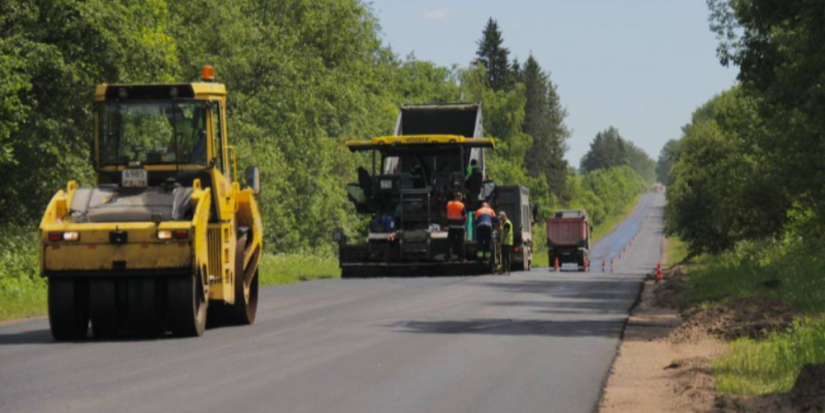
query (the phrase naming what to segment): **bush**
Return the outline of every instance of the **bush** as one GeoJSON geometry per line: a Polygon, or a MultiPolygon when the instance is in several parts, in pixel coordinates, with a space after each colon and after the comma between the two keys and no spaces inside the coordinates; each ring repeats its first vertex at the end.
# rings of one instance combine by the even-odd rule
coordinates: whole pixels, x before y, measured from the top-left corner
{"type": "Polygon", "coordinates": [[[42,314],[46,312],[46,281],[38,275],[39,255],[38,250],[39,240],[33,228],[3,227],[0,231],[0,320],[16,318],[42,314]]]}

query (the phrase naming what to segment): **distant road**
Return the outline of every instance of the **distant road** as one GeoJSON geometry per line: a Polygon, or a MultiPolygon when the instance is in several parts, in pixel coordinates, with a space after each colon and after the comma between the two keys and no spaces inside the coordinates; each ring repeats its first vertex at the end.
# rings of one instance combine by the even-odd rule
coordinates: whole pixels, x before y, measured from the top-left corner
{"type": "Polygon", "coordinates": [[[640,288],[644,273],[650,271],[661,256],[663,194],[644,194],[630,218],[594,247],[594,270],[601,270],[601,257],[613,257],[640,230],[632,246],[615,263],[617,273],[550,273],[545,267],[507,277],[324,280],[262,289],[257,323],[250,327],[212,329],[199,339],[52,343],[46,319],[0,327],[0,412],[93,412],[118,413],[141,412],[240,412],[430,413],[529,412],[590,413],[595,410],[630,308],[640,288]]]}

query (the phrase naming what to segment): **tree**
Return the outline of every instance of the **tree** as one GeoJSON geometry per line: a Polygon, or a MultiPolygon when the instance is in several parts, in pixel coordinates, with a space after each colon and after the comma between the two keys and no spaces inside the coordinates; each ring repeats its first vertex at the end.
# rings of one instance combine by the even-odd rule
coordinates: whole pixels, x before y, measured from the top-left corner
{"type": "Polygon", "coordinates": [[[670,181],[668,176],[672,167],[679,160],[679,140],[671,139],[662,147],[656,166],[656,175],[659,182],[665,185],[669,185],[670,181]]]}
{"type": "Polygon", "coordinates": [[[627,164],[649,184],[656,182],[656,163],[645,151],[629,141],[625,141],[625,148],[627,155],[627,164]]]}
{"type": "Polygon", "coordinates": [[[491,16],[483,32],[482,38],[478,42],[477,59],[472,63],[475,65],[481,64],[486,70],[487,74],[487,80],[492,90],[497,91],[502,90],[511,84],[511,69],[509,59],[509,50],[503,46],[503,38],[497,22],[491,16]]]}
{"type": "Polygon", "coordinates": [[[531,176],[544,178],[553,194],[558,198],[564,198],[566,189],[567,163],[563,156],[567,149],[566,141],[570,134],[564,122],[567,112],[562,106],[555,86],[531,54],[521,71],[521,80],[525,86],[526,99],[525,104],[525,118],[523,124],[523,131],[532,136],[533,140],[530,150],[526,155],[525,164],[531,176]]]}
{"type": "Polygon", "coordinates": [[[759,135],[775,136],[760,117],[757,100],[745,94],[737,87],[716,97],[695,112],[691,123],[684,128],[684,135],[678,143],[678,156],[668,175],[670,185],[667,194],[667,225],[670,232],[677,234],[688,243],[692,253],[716,253],[733,248],[740,241],[766,238],[780,234],[792,203],[787,190],[777,184],[774,165],[766,161],[764,150],[752,143],[763,139],[759,135]]]}
{"type": "Polygon", "coordinates": [[[818,222],[825,223],[825,156],[825,125],[822,121],[822,115],[825,111],[825,90],[822,86],[822,75],[825,71],[825,10],[821,1],[790,0],[786,1],[764,0],[708,0],[711,13],[711,26],[720,40],[718,51],[721,63],[738,65],[742,92],[758,99],[760,117],[773,128],[783,132],[765,141],[755,142],[767,155],[765,160],[776,167],[775,173],[781,177],[781,187],[791,189],[799,208],[809,209],[819,216],[818,222]]]}
{"type": "Polygon", "coordinates": [[[175,41],[165,32],[170,16],[163,2],[138,2],[93,0],[39,1],[7,0],[0,4],[0,106],[0,174],[8,184],[0,186],[0,208],[3,222],[29,222],[37,218],[57,188],[64,187],[69,179],[75,179],[88,184],[91,180],[91,168],[92,92],[96,83],[113,82],[168,81],[176,74],[175,41]]]}
{"type": "Polygon", "coordinates": [[[638,174],[643,177],[646,182],[651,183],[655,182],[655,162],[648,156],[646,152],[621,136],[615,127],[611,127],[606,130],[598,133],[595,139],[591,142],[590,149],[581,160],[581,170],[586,173],[592,171],[626,165],[631,167],[638,174]]]}
{"type": "Polygon", "coordinates": [[[586,173],[594,170],[615,167],[625,165],[628,163],[627,153],[624,139],[620,136],[619,132],[616,128],[612,126],[606,130],[598,133],[590,145],[590,150],[586,153],[581,162],[581,170],[586,173]]]}

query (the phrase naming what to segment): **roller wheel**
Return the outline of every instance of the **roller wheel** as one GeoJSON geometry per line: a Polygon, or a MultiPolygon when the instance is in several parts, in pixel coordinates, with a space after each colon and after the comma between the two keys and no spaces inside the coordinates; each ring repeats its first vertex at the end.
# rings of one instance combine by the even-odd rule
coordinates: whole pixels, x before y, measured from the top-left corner
{"type": "Polygon", "coordinates": [[[115,280],[91,280],[89,288],[89,294],[90,310],[93,334],[97,338],[111,338],[117,335],[119,326],[118,317],[116,286],[115,280]]]}
{"type": "Polygon", "coordinates": [[[128,311],[129,329],[138,335],[144,337],[157,337],[165,333],[166,321],[166,302],[164,289],[166,281],[161,279],[140,278],[128,280],[128,311]]]}
{"type": "Polygon", "coordinates": [[[257,313],[259,278],[257,269],[249,280],[245,280],[244,261],[246,239],[246,235],[237,240],[235,267],[235,303],[227,308],[228,322],[237,325],[248,325],[253,324],[257,313]]]}
{"type": "Polygon", "coordinates": [[[51,332],[55,340],[79,340],[85,338],[87,334],[89,322],[88,293],[88,284],[84,281],[71,279],[49,278],[48,283],[48,295],[49,317],[51,332]]]}
{"type": "Polygon", "coordinates": [[[168,324],[173,335],[180,337],[186,337],[201,336],[205,329],[207,317],[207,303],[200,277],[193,275],[192,276],[176,277],[168,279],[167,292],[168,324]]]}

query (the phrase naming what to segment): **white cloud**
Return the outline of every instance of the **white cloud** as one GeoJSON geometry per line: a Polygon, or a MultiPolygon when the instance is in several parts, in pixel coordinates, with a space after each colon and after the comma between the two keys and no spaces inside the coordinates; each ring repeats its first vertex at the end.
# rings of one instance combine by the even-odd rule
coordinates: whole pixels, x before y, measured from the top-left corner
{"type": "Polygon", "coordinates": [[[444,20],[448,18],[450,14],[446,10],[442,9],[434,9],[424,13],[420,15],[420,17],[429,20],[444,20]]]}

